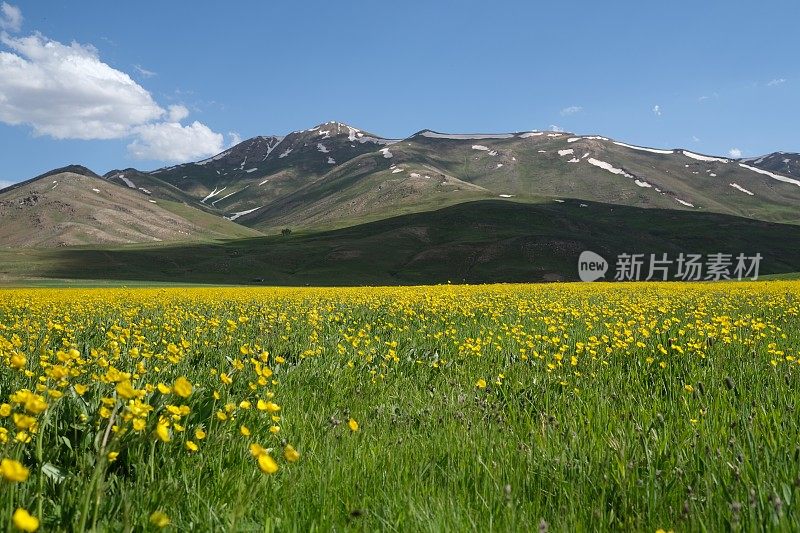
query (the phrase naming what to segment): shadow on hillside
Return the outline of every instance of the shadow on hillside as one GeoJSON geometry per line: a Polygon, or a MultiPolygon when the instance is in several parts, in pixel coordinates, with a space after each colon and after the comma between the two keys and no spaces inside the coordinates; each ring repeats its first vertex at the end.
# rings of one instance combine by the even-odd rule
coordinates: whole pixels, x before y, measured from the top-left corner
{"type": "Polygon", "coordinates": [[[800,272],[800,226],[775,224],[720,214],[638,208],[568,200],[564,203],[525,204],[508,201],[483,201],[461,204],[432,212],[413,214],[343,229],[305,235],[275,236],[210,244],[189,244],[154,247],[132,247],[40,250],[31,255],[31,263],[10,268],[0,255],[0,270],[28,278],[35,271],[39,277],[63,279],[152,281],[228,284],[303,285],[338,285],[511,282],[576,280],[579,252],[589,249],[606,257],[613,264],[618,253],[668,254],[674,258],[679,253],[762,254],[761,274],[800,272]]]}

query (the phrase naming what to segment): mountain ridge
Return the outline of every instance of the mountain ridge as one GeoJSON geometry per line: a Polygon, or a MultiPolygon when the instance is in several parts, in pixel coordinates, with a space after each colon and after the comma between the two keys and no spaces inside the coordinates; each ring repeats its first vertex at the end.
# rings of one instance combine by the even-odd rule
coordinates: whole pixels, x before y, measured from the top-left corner
{"type": "Polygon", "coordinates": [[[631,144],[603,136],[539,130],[501,133],[447,133],[425,128],[403,139],[389,139],[335,120],[283,135],[265,135],[248,138],[207,159],[143,171],[133,168],[111,171],[102,176],[79,164],[54,170],[0,192],[0,202],[8,191],[66,171],[106,181],[148,201],[178,203],[186,208],[271,234],[288,228],[294,231],[311,232],[357,225],[396,216],[427,211],[471,201],[504,199],[533,204],[571,199],[635,207],[720,213],[785,224],[800,224],[800,180],[794,174],[794,157],[800,163],[800,155],[777,152],[760,158],[737,159],[700,153],[684,148],[662,149],[631,144]]]}

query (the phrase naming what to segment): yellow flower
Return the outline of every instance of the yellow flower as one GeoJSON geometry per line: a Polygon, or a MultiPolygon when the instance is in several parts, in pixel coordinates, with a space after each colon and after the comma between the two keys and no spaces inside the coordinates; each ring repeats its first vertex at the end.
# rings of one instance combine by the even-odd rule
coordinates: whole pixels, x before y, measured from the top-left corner
{"type": "Polygon", "coordinates": [[[250,453],[256,458],[267,453],[266,449],[263,448],[263,447],[256,443],[252,443],[249,447],[250,453]]]}
{"type": "Polygon", "coordinates": [[[125,399],[131,399],[136,398],[138,394],[137,390],[133,388],[130,382],[126,380],[121,382],[117,384],[116,389],[118,395],[125,399]]]}
{"type": "Polygon", "coordinates": [[[163,423],[158,423],[156,429],[156,434],[157,438],[164,442],[170,442],[171,438],[168,425],[163,423]]]}
{"type": "Polygon", "coordinates": [[[284,455],[285,459],[289,462],[296,462],[300,457],[300,453],[296,451],[292,445],[287,444],[284,449],[284,455]]]}
{"type": "Polygon", "coordinates": [[[684,387],[685,391],[688,393],[692,393],[694,392],[694,388],[693,386],[689,384],[685,384],[684,387]]]}
{"type": "Polygon", "coordinates": [[[257,459],[258,465],[260,470],[266,474],[274,474],[278,469],[278,465],[270,455],[266,453],[262,453],[264,454],[259,455],[257,459]]]}
{"type": "Polygon", "coordinates": [[[251,433],[248,427],[244,425],[241,425],[240,427],[240,431],[241,435],[247,437],[248,435],[249,437],[251,433]]]}
{"type": "Polygon", "coordinates": [[[80,384],[75,384],[73,387],[75,391],[78,395],[83,396],[86,392],[88,389],[88,387],[80,384]]]}
{"type": "Polygon", "coordinates": [[[276,434],[280,432],[280,426],[274,425],[270,427],[270,431],[272,434],[276,434]]]}
{"type": "Polygon", "coordinates": [[[232,379],[225,373],[221,373],[219,377],[220,377],[220,379],[224,384],[229,385],[232,383],[232,379]]]}
{"type": "Polygon", "coordinates": [[[48,405],[44,400],[42,396],[35,394],[29,394],[26,398],[24,405],[26,411],[32,414],[37,415],[43,412],[47,409],[48,405]]]}
{"type": "Polygon", "coordinates": [[[349,427],[351,431],[355,432],[359,430],[359,425],[355,419],[350,418],[348,422],[348,427],[349,427]]]}
{"type": "Polygon", "coordinates": [[[117,458],[119,454],[119,452],[109,452],[107,455],[108,461],[110,462],[114,462],[117,458]]]}
{"type": "Polygon", "coordinates": [[[485,380],[486,379],[481,378],[479,379],[478,379],[476,383],[476,387],[480,389],[485,389],[487,384],[485,380]]]}
{"type": "Polygon", "coordinates": [[[174,392],[178,395],[184,398],[188,397],[192,392],[192,385],[190,381],[185,378],[186,377],[181,376],[174,381],[173,388],[174,392]]]}
{"type": "Polygon", "coordinates": [[[11,366],[17,369],[21,369],[25,367],[26,363],[26,358],[19,354],[13,354],[10,359],[11,366]]]}
{"type": "Polygon", "coordinates": [[[15,413],[13,416],[14,423],[17,429],[23,430],[27,430],[33,428],[36,424],[36,419],[30,416],[18,413],[15,413]]]}
{"type": "Polygon", "coordinates": [[[14,525],[19,530],[27,532],[35,532],[39,526],[39,520],[35,517],[31,515],[24,508],[17,508],[12,517],[14,525]]]}
{"type": "Polygon", "coordinates": [[[0,476],[6,480],[12,482],[22,482],[27,480],[29,475],[29,470],[17,460],[11,459],[2,459],[0,462],[0,476]]]}
{"type": "Polygon", "coordinates": [[[257,408],[263,411],[267,411],[270,413],[275,413],[281,410],[280,406],[279,406],[273,402],[265,402],[262,400],[257,401],[257,408]]]}
{"type": "Polygon", "coordinates": [[[170,524],[170,520],[168,516],[164,512],[160,511],[154,511],[150,516],[149,520],[151,524],[158,528],[163,528],[170,524]]]}
{"type": "Polygon", "coordinates": [[[161,394],[170,394],[173,390],[168,386],[162,383],[158,383],[157,388],[161,394]]]}
{"type": "Polygon", "coordinates": [[[10,415],[12,411],[11,405],[6,403],[3,403],[0,407],[0,417],[6,417],[10,415]]]}
{"type": "Polygon", "coordinates": [[[198,451],[199,448],[198,448],[197,444],[190,440],[185,442],[185,446],[190,452],[194,452],[198,451]]]}
{"type": "Polygon", "coordinates": [[[206,433],[203,429],[199,428],[195,430],[195,438],[198,440],[202,440],[206,437],[206,433]]]}

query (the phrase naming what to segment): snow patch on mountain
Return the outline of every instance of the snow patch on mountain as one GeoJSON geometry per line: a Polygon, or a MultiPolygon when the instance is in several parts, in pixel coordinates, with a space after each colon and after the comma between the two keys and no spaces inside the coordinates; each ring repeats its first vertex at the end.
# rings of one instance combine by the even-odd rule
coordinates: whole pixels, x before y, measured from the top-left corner
{"type": "Polygon", "coordinates": [[[734,188],[738,190],[751,196],[754,196],[754,193],[746,189],[735,183],[730,183],[729,185],[734,188]]]}
{"type": "Polygon", "coordinates": [[[234,191],[216,200],[212,201],[211,205],[213,206],[218,202],[222,201],[239,192],[242,192],[240,191],[234,191]]]}
{"type": "Polygon", "coordinates": [[[446,134],[434,132],[430,130],[425,130],[419,134],[428,138],[455,140],[469,140],[492,139],[505,139],[513,137],[513,134],[446,134]]]}
{"type": "Polygon", "coordinates": [[[686,150],[682,150],[683,155],[690,158],[701,161],[710,162],[718,162],[727,163],[730,161],[727,159],[701,155],[702,154],[697,154],[686,150]]]}
{"type": "Polygon", "coordinates": [[[610,164],[606,162],[598,160],[594,158],[590,158],[586,161],[593,165],[618,175],[622,175],[629,178],[635,177],[621,169],[617,168],[610,164]]]}
{"type": "Polygon", "coordinates": [[[758,173],[761,174],[766,175],[776,180],[800,186],[800,181],[795,179],[784,176],[768,171],[754,167],[741,163],[739,163],[739,166],[758,173]]]}
{"type": "Polygon", "coordinates": [[[128,178],[123,175],[125,174],[121,174],[117,176],[117,177],[123,181],[129,188],[136,189],[136,185],[128,178]]]}
{"type": "Polygon", "coordinates": [[[242,216],[252,213],[265,206],[261,206],[255,208],[239,212],[232,213],[230,216],[224,217],[225,218],[231,221],[234,221],[242,216]]]}
{"type": "Polygon", "coordinates": [[[216,187],[211,193],[201,200],[201,203],[203,203],[219,194],[227,188],[225,187],[219,190],[218,191],[216,187]]]}
{"type": "Polygon", "coordinates": [[[654,153],[659,154],[673,154],[674,152],[673,150],[669,150],[657,149],[639,146],[627,144],[625,143],[614,141],[613,144],[617,145],[636,150],[654,153]]]}

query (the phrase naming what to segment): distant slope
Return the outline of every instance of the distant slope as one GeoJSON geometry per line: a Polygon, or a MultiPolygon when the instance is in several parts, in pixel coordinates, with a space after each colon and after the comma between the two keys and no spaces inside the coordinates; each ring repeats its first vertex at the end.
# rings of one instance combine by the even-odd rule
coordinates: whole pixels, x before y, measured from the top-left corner
{"type": "Polygon", "coordinates": [[[761,157],[742,160],[743,162],[748,163],[756,167],[769,171],[800,179],[800,154],[794,153],[776,152],[761,157]]]}
{"type": "MultiPolygon", "coordinates": [[[[282,136],[256,136],[207,159],[146,172],[134,169],[116,170],[104,175],[106,180],[149,200],[176,202],[269,234],[288,227],[297,233],[349,227],[404,214],[423,212],[466,202],[503,198],[528,203],[574,198],[582,201],[664,210],[727,214],[772,222],[800,225],[800,179],[797,175],[800,155],[779,153],[748,161],[698,154],[689,150],[643,147],[600,136],[538,131],[494,134],[450,134],[424,130],[400,141],[380,137],[339,122],[330,122],[282,136]]],[[[95,177],[90,170],[73,166],[74,172],[95,177]]]]}
{"type": "Polygon", "coordinates": [[[169,200],[187,204],[193,207],[219,215],[219,213],[204,204],[198,199],[171,184],[164,181],[152,174],[139,171],[132,168],[121,170],[113,170],[105,174],[103,178],[118,185],[128,188],[155,199],[169,200]]]}
{"type": "Polygon", "coordinates": [[[338,122],[328,122],[309,129],[291,133],[283,137],[269,136],[249,139],[213,157],[198,162],[179,165],[153,171],[151,175],[185,192],[205,205],[230,218],[238,218],[243,212],[260,208],[275,202],[324,175],[332,169],[362,154],[371,152],[392,142],[338,122]]]}
{"type": "Polygon", "coordinates": [[[244,283],[338,285],[436,283],[452,282],[545,281],[577,279],[577,258],[582,250],[596,251],[613,263],[617,253],[667,253],[674,258],[680,253],[762,253],[762,274],[776,274],[800,271],[800,226],[774,224],[719,214],[608,205],[571,200],[530,204],[494,200],[461,204],[443,209],[398,217],[344,229],[315,234],[265,237],[221,244],[87,249],[20,250],[0,252],[0,278],[28,277],[169,281],[212,283],[244,283]]]}
{"type": "Polygon", "coordinates": [[[48,247],[96,244],[206,240],[251,237],[259,233],[185,205],[165,200],[154,200],[141,192],[111,183],[101,178],[69,172],[51,173],[0,192],[0,246],[21,247],[48,247]]]}
{"type": "MultiPolygon", "coordinates": [[[[443,134],[426,130],[402,141],[354,158],[295,190],[239,218],[240,223],[268,230],[284,226],[303,228],[340,227],[410,212],[417,212],[471,200],[503,197],[535,202],[538,197],[571,198],[639,207],[732,214],[767,221],[800,224],[800,180],[763,172],[759,169],[730,159],[707,156],[684,150],[666,150],[635,146],[596,136],[576,136],[564,133],[538,132],[507,134],[443,134]]],[[[242,210],[249,206],[246,192],[239,199],[242,210]]]]}

